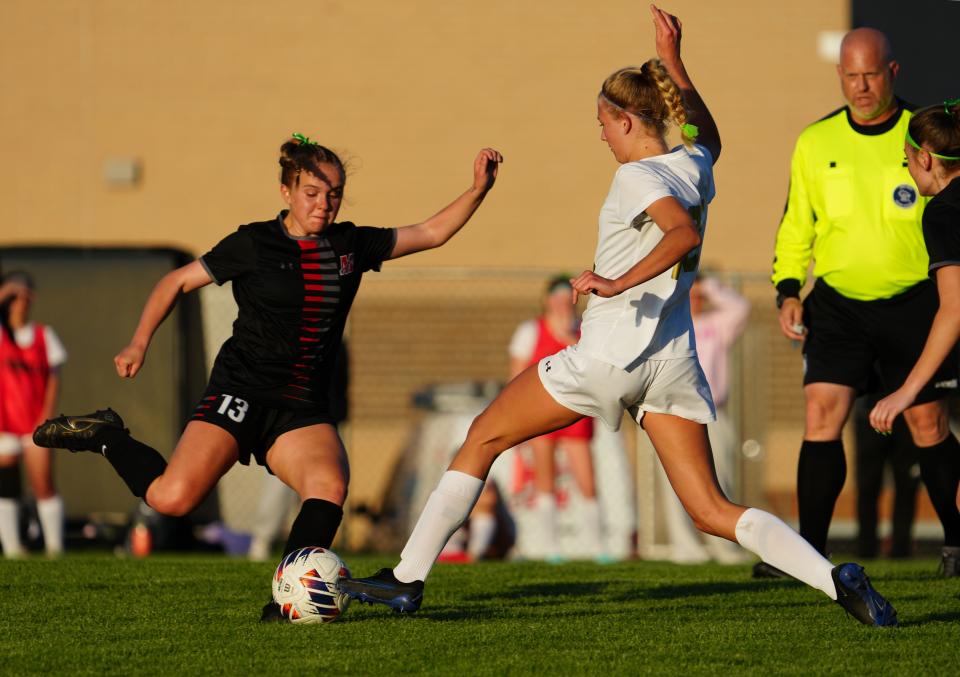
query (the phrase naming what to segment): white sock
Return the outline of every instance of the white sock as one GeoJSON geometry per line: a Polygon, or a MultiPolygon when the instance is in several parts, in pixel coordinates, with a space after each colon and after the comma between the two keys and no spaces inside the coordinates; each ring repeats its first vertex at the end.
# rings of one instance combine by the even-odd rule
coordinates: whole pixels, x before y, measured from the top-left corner
{"type": "Polygon", "coordinates": [[[738,542],[745,548],[756,554],[765,562],[783,571],[793,577],[823,592],[834,601],[837,597],[835,586],[831,573],[834,565],[818,553],[807,541],[778,518],[771,514],[754,508],[748,508],[738,520],[735,531],[738,542]]]}
{"type": "Polygon", "coordinates": [[[584,554],[592,558],[602,556],[604,549],[601,517],[599,505],[596,499],[584,499],[580,507],[581,529],[581,542],[584,554]]]}
{"type": "Polygon", "coordinates": [[[24,553],[19,533],[19,503],[16,499],[8,498],[0,498],[0,545],[3,549],[4,556],[8,558],[20,558],[24,553]]]}
{"type": "Polygon", "coordinates": [[[47,499],[37,500],[37,506],[38,514],[42,529],[46,553],[51,556],[57,556],[63,553],[64,547],[64,505],[61,496],[55,495],[47,499]]]}
{"type": "Polygon", "coordinates": [[[554,493],[539,492],[535,496],[534,509],[539,546],[537,555],[545,559],[559,556],[556,519],[557,507],[554,493]]]}
{"type": "Polygon", "coordinates": [[[469,529],[469,538],[467,548],[467,552],[474,561],[481,559],[488,549],[495,535],[497,523],[495,515],[487,513],[484,514],[474,515],[470,518],[469,529]]]}
{"type": "Polygon", "coordinates": [[[461,472],[447,470],[431,494],[401,554],[401,561],[394,569],[394,575],[400,582],[424,581],[439,554],[449,538],[470,514],[484,485],[482,480],[461,472]]]}

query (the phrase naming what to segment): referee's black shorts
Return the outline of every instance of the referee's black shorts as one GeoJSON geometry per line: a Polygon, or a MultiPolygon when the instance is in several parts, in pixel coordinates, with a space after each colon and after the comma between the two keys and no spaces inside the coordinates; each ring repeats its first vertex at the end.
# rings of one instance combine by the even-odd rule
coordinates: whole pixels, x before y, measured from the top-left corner
{"type": "MultiPolygon", "coordinates": [[[[922,351],[939,304],[936,286],[931,280],[923,281],[892,298],[870,301],[850,300],[818,278],[813,290],[804,301],[803,321],[808,333],[804,346],[804,385],[820,382],[840,384],[854,388],[858,394],[877,392],[885,396],[900,387],[914,366],[922,351]]],[[[918,395],[914,404],[921,404],[941,399],[957,388],[958,364],[956,348],[918,395]]]]}

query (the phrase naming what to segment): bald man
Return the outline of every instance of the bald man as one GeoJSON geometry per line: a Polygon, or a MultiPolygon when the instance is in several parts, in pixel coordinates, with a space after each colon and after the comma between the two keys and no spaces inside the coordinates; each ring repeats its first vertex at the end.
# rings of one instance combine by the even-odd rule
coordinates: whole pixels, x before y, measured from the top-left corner
{"type": "MultiPolygon", "coordinates": [[[[935,287],[928,276],[928,261],[920,225],[924,201],[909,175],[903,147],[911,108],[893,94],[899,68],[886,37],[876,29],[858,28],[844,36],[837,71],[846,105],[804,129],[793,153],[788,201],[777,235],[772,281],[776,287],[780,329],[789,340],[803,341],[805,428],[799,459],[797,489],[801,534],[824,555],[833,508],[847,476],[841,433],[856,396],[868,392],[888,393],[901,384],[920,354],[939,303],[935,287]],[[801,304],[800,297],[812,259],[815,284],[801,304]]],[[[919,452],[922,475],[944,527],[947,547],[960,546],[960,516],[956,504],[956,485],[946,467],[960,456],[960,448],[948,428],[944,396],[957,387],[956,360],[950,360],[903,415],[919,452]]],[[[753,570],[756,576],[777,574],[763,563],[753,570]]]]}

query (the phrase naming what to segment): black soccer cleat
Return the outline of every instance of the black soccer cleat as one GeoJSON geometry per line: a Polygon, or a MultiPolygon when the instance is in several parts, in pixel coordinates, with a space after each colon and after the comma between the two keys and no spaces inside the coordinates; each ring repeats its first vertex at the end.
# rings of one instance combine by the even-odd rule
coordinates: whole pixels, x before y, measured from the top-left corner
{"type": "Polygon", "coordinates": [[[38,447],[67,449],[73,451],[94,451],[101,452],[100,446],[95,439],[99,432],[105,429],[125,430],[121,416],[108,407],[106,410],[99,410],[91,414],[80,416],[61,416],[46,421],[35,429],[32,440],[38,447]]]}
{"type": "Polygon", "coordinates": [[[791,578],[790,576],[781,570],[765,562],[761,561],[755,564],[752,569],[752,577],[759,579],[791,578]]]}
{"type": "Polygon", "coordinates": [[[423,581],[415,581],[408,583],[397,580],[391,568],[384,568],[369,578],[341,578],[338,583],[340,590],[351,598],[363,603],[371,603],[384,604],[399,613],[412,613],[418,610],[422,602],[424,585],[423,581]]]}
{"type": "Polygon", "coordinates": [[[263,607],[260,619],[260,623],[290,623],[289,619],[283,616],[281,608],[279,604],[273,601],[271,601],[263,607]]]}
{"type": "Polygon", "coordinates": [[[846,563],[834,567],[831,573],[836,587],[837,601],[847,612],[863,624],[878,627],[894,627],[898,625],[897,614],[893,606],[880,595],[872,586],[863,568],[856,563],[846,563]]]}
{"type": "Polygon", "coordinates": [[[944,577],[960,577],[960,546],[943,546],[942,551],[941,567],[944,577]]]}

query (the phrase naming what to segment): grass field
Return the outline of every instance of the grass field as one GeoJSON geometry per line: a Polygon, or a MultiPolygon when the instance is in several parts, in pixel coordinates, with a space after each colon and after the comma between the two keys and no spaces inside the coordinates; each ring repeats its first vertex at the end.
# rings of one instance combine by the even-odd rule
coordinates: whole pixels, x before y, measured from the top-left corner
{"type": "MultiPolygon", "coordinates": [[[[383,607],[352,605],[341,621],[325,626],[260,625],[259,610],[268,597],[271,566],[209,556],[158,556],[139,561],[92,555],[74,555],[59,561],[0,561],[0,671],[4,674],[285,674],[607,674],[955,674],[960,650],[960,580],[937,577],[935,560],[866,563],[875,585],[896,604],[902,627],[882,631],[859,625],[822,594],[790,581],[752,581],[748,566],[683,566],[636,561],[604,566],[589,564],[494,563],[469,566],[440,565],[433,571],[422,611],[410,617],[399,617],[383,607]]],[[[355,573],[367,574],[391,560],[359,556],[346,558],[355,573]]]]}

